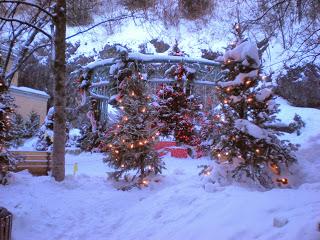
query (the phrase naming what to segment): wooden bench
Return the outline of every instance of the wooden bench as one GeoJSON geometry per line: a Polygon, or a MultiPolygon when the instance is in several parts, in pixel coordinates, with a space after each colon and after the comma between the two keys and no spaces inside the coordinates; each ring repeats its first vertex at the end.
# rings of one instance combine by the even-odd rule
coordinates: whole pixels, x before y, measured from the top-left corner
{"type": "Polygon", "coordinates": [[[52,161],[52,157],[51,152],[37,151],[12,151],[10,152],[15,155],[20,158],[18,159],[20,160],[17,164],[14,170],[16,172],[24,170],[28,170],[32,175],[37,176],[41,176],[48,175],[48,173],[51,169],[52,161]]]}

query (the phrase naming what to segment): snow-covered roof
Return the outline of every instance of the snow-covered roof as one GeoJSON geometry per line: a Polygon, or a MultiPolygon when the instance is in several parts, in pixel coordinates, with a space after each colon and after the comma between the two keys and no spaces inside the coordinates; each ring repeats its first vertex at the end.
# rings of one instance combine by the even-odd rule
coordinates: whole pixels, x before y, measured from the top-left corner
{"type": "Polygon", "coordinates": [[[39,90],[27,87],[23,87],[11,86],[10,89],[11,90],[14,92],[22,93],[26,94],[35,95],[39,97],[42,97],[48,99],[50,98],[50,94],[49,96],[46,92],[39,90]]]}

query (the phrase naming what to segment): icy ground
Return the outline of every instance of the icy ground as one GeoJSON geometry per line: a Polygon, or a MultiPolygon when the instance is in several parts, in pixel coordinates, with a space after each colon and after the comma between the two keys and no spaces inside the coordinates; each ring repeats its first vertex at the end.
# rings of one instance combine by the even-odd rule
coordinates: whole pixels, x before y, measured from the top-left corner
{"type": "Polygon", "coordinates": [[[233,186],[204,189],[202,180],[198,175],[198,165],[208,163],[209,159],[176,159],[166,155],[165,160],[167,168],[159,178],[160,182],[153,182],[143,190],[135,189],[126,192],[116,190],[106,178],[106,172],[110,170],[102,162],[103,155],[86,153],[76,156],[67,154],[67,176],[64,182],[56,183],[49,177],[33,177],[25,172],[15,174],[12,185],[0,186],[0,206],[6,207],[14,214],[13,231],[13,240],[159,240],[249,240],[253,239],[266,240],[319,240],[320,206],[320,110],[290,107],[285,101],[280,99],[282,111],[279,116],[287,121],[297,112],[308,123],[301,136],[291,135],[284,136],[303,145],[298,153],[300,166],[303,173],[302,180],[303,184],[296,188],[286,189],[274,189],[270,191],[261,192],[233,186]],[[76,161],[79,165],[79,172],[73,177],[73,165],[76,161]]]}

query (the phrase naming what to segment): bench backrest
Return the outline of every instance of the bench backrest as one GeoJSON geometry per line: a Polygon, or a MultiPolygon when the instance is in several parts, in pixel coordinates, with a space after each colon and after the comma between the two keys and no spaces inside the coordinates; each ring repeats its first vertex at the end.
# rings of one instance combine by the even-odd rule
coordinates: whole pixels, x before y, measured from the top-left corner
{"type": "Polygon", "coordinates": [[[44,175],[48,175],[48,173],[51,169],[51,152],[46,152],[26,151],[11,151],[12,154],[16,155],[19,159],[20,160],[17,164],[14,171],[18,171],[27,170],[33,175],[40,176],[44,175]]]}

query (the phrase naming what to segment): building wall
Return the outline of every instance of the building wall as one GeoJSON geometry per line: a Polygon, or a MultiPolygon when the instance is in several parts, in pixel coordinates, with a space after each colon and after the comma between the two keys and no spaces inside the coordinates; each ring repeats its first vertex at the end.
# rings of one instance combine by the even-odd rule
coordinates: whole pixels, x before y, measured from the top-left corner
{"type": "Polygon", "coordinates": [[[10,95],[15,98],[15,103],[17,106],[16,110],[15,110],[18,114],[22,115],[23,118],[27,119],[32,111],[33,111],[37,113],[40,117],[40,123],[43,123],[45,119],[47,112],[47,104],[48,98],[45,98],[41,96],[26,94],[21,93],[10,90],[10,95]]]}

